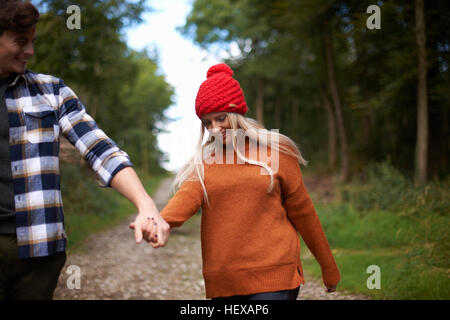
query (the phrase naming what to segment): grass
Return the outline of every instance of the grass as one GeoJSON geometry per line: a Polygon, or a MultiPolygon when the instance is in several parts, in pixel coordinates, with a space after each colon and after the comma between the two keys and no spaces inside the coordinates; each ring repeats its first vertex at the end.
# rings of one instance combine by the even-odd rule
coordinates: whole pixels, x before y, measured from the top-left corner
{"type": "MultiPolygon", "coordinates": [[[[341,273],[341,281],[337,287],[351,292],[365,294],[376,299],[385,299],[445,300],[450,299],[450,259],[449,219],[448,210],[444,210],[448,205],[448,198],[441,195],[449,193],[446,185],[435,188],[431,184],[422,189],[429,193],[431,187],[434,201],[415,201],[424,198],[422,191],[406,186],[404,190],[398,189],[399,194],[408,194],[408,204],[398,195],[392,194],[398,191],[390,191],[389,184],[385,185],[385,193],[397,204],[393,210],[388,210],[389,204],[385,198],[380,205],[372,195],[373,206],[362,208],[365,204],[358,197],[362,194],[367,199],[372,187],[370,183],[361,188],[357,186],[346,186],[346,192],[353,188],[343,201],[341,197],[329,205],[315,201],[316,209],[341,273]],[[369,290],[367,286],[367,280],[373,273],[367,273],[367,268],[372,265],[380,266],[381,288],[369,290]],[[397,201],[402,201],[400,206],[397,201]]],[[[302,261],[306,272],[316,278],[321,280],[321,271],[317,262],[307,249],[306,245],[302,243],[302,261]]],[[[375,188],[381,189],[380,185],[375,188]]]]}
{"type": "MultiPolygon", "coordinates": [[[[62,174],[61,182],[66,181],[62,187],[65,215],[65,227],[68,238],[67,253],[71,253],[84,250],[84,243],[87,238],[93,234],[112,227],[124,221],[137,213],[134,205],[112,188],[99,188],[89,171],[72,165],[67,165],[61,170],[62,174]],[[71,188],[75,184],[78,188],[71,188]]],[[[167,176],[163,175],[151,176],[144,176],[140,175],[142,181],[147,192],[152,195],[162,181],[167,176]]]]}

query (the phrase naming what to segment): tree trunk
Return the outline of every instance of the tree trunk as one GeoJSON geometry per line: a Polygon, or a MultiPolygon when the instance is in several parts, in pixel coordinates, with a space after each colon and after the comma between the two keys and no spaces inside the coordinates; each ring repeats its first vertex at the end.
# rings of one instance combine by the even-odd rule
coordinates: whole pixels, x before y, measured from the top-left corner
{"type": "Polygon", "coordinates": [[[362,142],[363,150],[367,151],[368,147],[369,147],[370,129],[370,118],[369,114],[370,110],[364,110],[364,115],[363,113],[361,121],[362,125],[362,142]]]}
{"type": "Polygon", "coordinates": [[[98,95],[94,94],[89,94],[89,106],[86,108],[89,108],[89,114],[95,121],[99,105],[99,99],[98,95]]]}
{"type": "MultiPolygon", "coordinates": [[[[95,119],[100,105],[99,102],[99,92],[96,92],[96,90],[94,90],[95,94],[92,94],[91,92],[91,99],[90,114],[94,120],[95,119]]],[[[102,72],[100,64],[97,60],[94,65],[94,74],[97,79],[101,74],[102,72]]],[[[97,87],[98,89],[98,85],[96,85],[97,87]]]]}
{"type": "Polygon", "coordinates": [[[264,125],[264,80],[260,78],[259,80],[258,78],[257,88],[256,107],[256,119],[260,124],[264,125]]]}
{"type": "MultiPolygon", "coordinates": [[[[357,155],[363,159],[363,164],[368,163],[370,157],[369,148],[370,139],[371,121],[372,115],[370,107],[366,107],[361,110],[360,120],[361,126],[361,138],[362,154],[361,152],[357,155]]],[[[363,100],[367,101],[370,97],[370,90],[364,82],[364,81],[367,76],[367,69],[363,68],[357,74],[357,78],[363,99],[363,100]]],[[[363,48],[363,44],[359,43],[356,40],[354,45],[356,57],[356,63],[364,64],[365,62],[363,58],[365,54],[365,50],[363,48]]]]}
{"type": "Polygon", "coordinates": [[[328,164],[330,168],[334,170],[336,165],[337,153],[336,154],[337,146],[337,142],[336,127],[335,118],[333,110],[332,105],[329,99],[326,91],[324,87],[322,87],[321,92],[323,104],[327,113],[328,123],[328,164]]]}
{"type": "Polygon", "coordinates": [[[342,109],[341,102],[337,86],[335,74],[335,69],[333,55],[333,51],[331,41],[331,32],[328,27],[326,21],[325,23],[323,37],[328,82],[332,99],[335,109],[336,122],[340,143],[341,169],[341,177],[340,177],[343,182],[347,182],[350,180],[349,165],[348,144],[344,125],[342,109]]]}
{"type": "Polygon", "coordinates": [[[439,171],[446,168],[447,160],[447,152],[450,148],[450,139],[449,139],[445,137],[449,137],[449,127],[448,110],[447,108],[443,108],[442,113],[442,131],[443,133],[440,140],[441,140],[441,150],[440,155],[441,153],[439,171]]]}
{"type": "Polygon", "coordinates": [[[280,95],[279,94],[276,98],[274,106],[275,107],[274,122],[274,128],[276,129],[280,129],[281,121],[281,103],[282,103],[280,95]]]}
{"type": "Polygon", "coordinates": [[[299,98],[295,97],[294,96],[292,103],[292,122],[293,122],[292,126],[293,130],[292,135],[294,139],[298,144],[299,141],[299,132],[298,134],[299,125],[298,127],[299,121],[299,105],[300,103],[299,98]]]}
{"type": "Polygon", "coordinates": [[[141,152],[142,170],[145,175],[148,174],[149,168],[148,164],[149,160],[149,158],[148,151],[149,153],[148,136],[147,119],[148,118],[143,115],[141,121],[141,131],[143,134],[141,138],[141,152]]]}
{"type": "Polygon", "coordinates": [[[428,116],[427,93],[427,71],[426,48],[425,20],[424,17],[424,0],[416,0],[415,3],[416,39],[418,56],[418,66],[417,109],[417,132],[416,145],[415,168],[415,184],[417,185],[426,183],[427,177],[428,134],[428,116]]]}

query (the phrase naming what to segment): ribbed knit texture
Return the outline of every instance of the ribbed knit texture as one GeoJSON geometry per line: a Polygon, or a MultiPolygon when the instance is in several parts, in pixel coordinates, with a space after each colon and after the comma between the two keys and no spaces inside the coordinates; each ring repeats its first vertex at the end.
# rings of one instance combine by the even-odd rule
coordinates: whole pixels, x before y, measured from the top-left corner
{"type": "Polygon", "coordinates": [[[205,114],[213,112],[234,112],[244,114],[247,112],[247,107],[243,92],[237,80],[232,78],[233,72],[228,65],[222,63],[211,67],[207,73],[207,79],[201,85],[198,91],[195,103],[195,108],[197,116],[200,118],[205,114]]]}
{"type": "Polygon", "coordinates": [[[275,176],[274,187],[270,194],[265,193],[270,181],[270,175],[261,175],[261,167],[249,164],[205,164],[205,182],[210,203],[210,208],[204,201],[203,191],[198,181],[185,181],[161,213],[171,227],[178,227],[191,217],[202,207],[201,237],[202,245],[203,269],[207,298],[249,294],[291,289],[298,287],[304,281],[300,258],[300,241],[297,230],[321,266],[324,283],[328,285],[336,285],[340,279],[339,272],[320,222],[302,179],[300,167],[296,159],[280,152],[279,157],[279,169],[275,176]]]}

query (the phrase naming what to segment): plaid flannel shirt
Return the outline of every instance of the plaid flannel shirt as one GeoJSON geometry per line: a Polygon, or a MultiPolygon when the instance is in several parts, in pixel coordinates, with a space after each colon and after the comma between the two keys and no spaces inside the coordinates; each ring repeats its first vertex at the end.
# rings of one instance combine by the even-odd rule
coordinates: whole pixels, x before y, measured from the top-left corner
{"type": "Polygon", "coordinates": [[[34,73],[27,70],[24,74],[18,75],[5,92],[5,101],[7,106],[10,129],[9,141],[16,216],[16,232],[20,258],[49,256],[57,252],[65,251],[67,239],[64,227],[63,206],[60,187],[59,164],[59,140],[60,134],[64,135],[79,151],[95,172],[100,186],[108,187],[114,175],[121,169],[132,165],[127,154],[119,149],[97,126],[94,120],[86,113],[85,108],[75,94],[62,80],[52,76],[34,73]]]}

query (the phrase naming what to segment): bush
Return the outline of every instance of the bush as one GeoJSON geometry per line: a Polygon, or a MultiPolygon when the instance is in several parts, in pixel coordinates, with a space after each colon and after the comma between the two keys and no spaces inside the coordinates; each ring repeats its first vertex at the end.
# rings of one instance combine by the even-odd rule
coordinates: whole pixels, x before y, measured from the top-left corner
{"type": "Polygon", "coordinates": [[[443,216],[450,211],[449,201],[450,189],[450,178],[443,181],[434,181],[422,186],[415,187],[412,182],[405,177],[387,161],[381,163],[372,163],[368,165],[364,173],[367,178],[367,182],[363,184],[354,184],[340,187],[340,195],[342,200],[351,203],[359,212],[366,213],[371,210],[380,210],[410,215],[421,215],[433,212],[443,216]]]}
{"type": "Polygon", "coordinates": [[[106,208],[114,208],[117,204],[117,197],[111,196],[115,191],[108,188],[100,188],[97,183],[95,176],[91,169],[85,165],[66,163],[61,163],[61,189],[64,205],[65,215],[72,214],[76,214],[97,213],[101,216],[110,211],[104,209],[106,208]]]}

